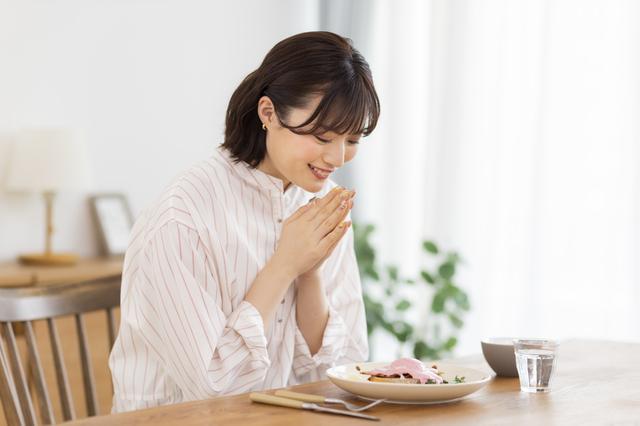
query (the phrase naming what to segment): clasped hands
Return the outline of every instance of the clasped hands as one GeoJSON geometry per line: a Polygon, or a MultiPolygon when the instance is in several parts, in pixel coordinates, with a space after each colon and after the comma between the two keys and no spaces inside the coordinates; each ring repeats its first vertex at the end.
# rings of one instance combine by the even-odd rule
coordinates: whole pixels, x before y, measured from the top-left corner
{"type": "Polygon", "coordinates": [[[281,235],[274,255],[284,259],[287,266],[293,276],[300,278],[311,275],[317,274],[324,261],[329,257],[349,228],[351,221],[345,221],[353,205],[355,191],[347,190],[341,187],[336,187],[322,198],[314,199],[300,208],[284,221],[281,235]]]}

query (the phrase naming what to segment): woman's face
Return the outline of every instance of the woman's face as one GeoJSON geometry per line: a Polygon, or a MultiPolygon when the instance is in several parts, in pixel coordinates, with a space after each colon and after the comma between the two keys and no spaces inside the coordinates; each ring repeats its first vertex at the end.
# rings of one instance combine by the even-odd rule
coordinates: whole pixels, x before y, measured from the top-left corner
{"type": "MultiPolygon", "coordinates": [[[[266,155],[262,162],[258,165],[258,169],[282,180],[285,190],[291,182],[309,192],[319,192],[326,181],[334,171],[341,167],[355,156],[361,135],[341,135],[331,132],[313,135],[299,135],[282,126],[276,114],[270,99],[265,96],[260,99],[258,107],[258,113],[262,122],[266,125],[266,155]]],[[[320,101],[322,96],[316,96],[310,100],[306,107],[297,109],[291,109],[286,119],[287,124],[293,126],[304,123],[311,115],[320,101]]]]}

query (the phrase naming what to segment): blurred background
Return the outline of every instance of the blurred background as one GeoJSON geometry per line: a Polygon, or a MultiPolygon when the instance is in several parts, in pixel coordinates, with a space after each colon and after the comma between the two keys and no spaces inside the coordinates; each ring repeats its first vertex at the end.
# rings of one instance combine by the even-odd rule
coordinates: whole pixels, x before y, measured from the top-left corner
{"type": "MultiPolygon", "coordinates": [[[[90,176],[80,192],[59,192],[55,206],[55,247],[91,258],[100,252],[87,198],[91,193],[124,193],[135,216],[148,206],[181,170],[207,156],[222,142],[224,117],[230,95],[245,75],[254,70],[274,43],[298,32],[327,29],[349,37],[370,63],[383,108],[378,129],[360,145],[359,155],[335,180],[358,191],[354,221],[376,225],[370,240],[380,265],[396,265],[399,275],[416,278],[433,259],[421,246],[425,238],[461,256],[454,275],[444,275],[468,295],[470,310],[458,313],[465,324],[455,324],[455,354],[479,353],[479,340],[486,336],[532,336],[640,341],[640,3],[632,0],[509,0],[353,1],[292,0],[219,2],[186,0],[20,0],[0,0],[0,261],[11,262],[21,253],[44,246],[44,205],[40,195],[10,191],[7,187],[11,153],[22,128],[65,127],[84,141],[90,176]]],[[[419,335],[434,313],[430,285],[408,285],[399,291],[414,302],[408,318],[419,335]]],[[[381,343],[394,338],[381,334],[374,349],[376,359],[390,359],[396,354],[381,343]]],[[[393,304],[385,307],[389,316],[405,307],[393,304]]]]}

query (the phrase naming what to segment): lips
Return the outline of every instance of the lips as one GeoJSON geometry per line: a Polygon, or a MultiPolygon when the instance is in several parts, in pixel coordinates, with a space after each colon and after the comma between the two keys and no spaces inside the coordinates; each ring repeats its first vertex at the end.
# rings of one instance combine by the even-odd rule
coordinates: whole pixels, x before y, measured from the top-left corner
{"type": "Polygon", "coordinates": [[[311,171],[316,178],[322,180],[327,179],[329,176],[333,171],[334,170],[329,170],[316,167],[310,164],[308,165],[311,171]]]}

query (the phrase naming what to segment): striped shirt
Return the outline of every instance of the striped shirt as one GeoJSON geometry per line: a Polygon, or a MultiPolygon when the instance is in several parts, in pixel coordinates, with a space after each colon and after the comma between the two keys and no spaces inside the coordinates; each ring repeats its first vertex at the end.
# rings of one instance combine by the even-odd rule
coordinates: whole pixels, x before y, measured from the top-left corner
{"type": "Polygon", "coordinates": [[[321,197],[337,185],[329,180],[321,192],[313,195],[292,184],[284,191],[280,180],[250,167],[244,162],[234,163],[226,150],[218,148],[212,157],[195,165],[178,177],[162,196],[156,205],[142,214],[133,227],[131,241],[125,256],[121,295],[121,325],[109,361],[114,386],[113,413],[179,402],[292,385],[322,378],[329,367],[343,363],[365,361],[368,356],[366,325],[360,280],[353,245],[353,233],[351,228],[324,264],[321,272],[329,303],[329,315],[320,350],[313,357],[296,321],[295,285],[290,286],[267,330],[255,306],[243,300],[256,276],[273,254],[285,219],[314,196],[321,197]]]}

